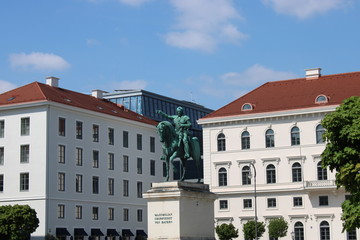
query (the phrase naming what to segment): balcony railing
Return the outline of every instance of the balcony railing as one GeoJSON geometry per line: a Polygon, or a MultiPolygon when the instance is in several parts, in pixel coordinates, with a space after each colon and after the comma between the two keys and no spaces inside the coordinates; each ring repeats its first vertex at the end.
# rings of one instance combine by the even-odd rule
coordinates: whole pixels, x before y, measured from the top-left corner
{"type": "Polygon", "coordinates": [[[306,188],[321,188],[336,187],[335,180],[319,180],[315,181],[306,181],[306,188]]]}

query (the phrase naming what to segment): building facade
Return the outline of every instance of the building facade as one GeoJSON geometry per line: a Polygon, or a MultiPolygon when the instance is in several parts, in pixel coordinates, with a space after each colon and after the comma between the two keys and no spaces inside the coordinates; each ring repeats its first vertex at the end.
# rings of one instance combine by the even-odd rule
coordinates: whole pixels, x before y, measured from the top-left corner
{"type": "MultiPolygon", "coordinates": [[[[359,239],[359,229],[342,233],[341,206],[347,195],[343,188],[337,189],[335,182],[335,173],[321,167],[321,154],[326,145],[322,137],[324,131],[321,122],[325,115],[334,111],[341,102],[349,96],[360,96],[360,72],[321,76],[320,69],[309,69],[305,78],[267,83],[198,121],[203,126],[204,142],[204,183],[210,184],[211,190],[219,196],[214,205],[216,224],[231,223],[240,230],[238,239],[244,239],[243,226],[247,221],[256,219],[267,225],[270,219],[282,217],[289,223],[288,235],[282,239],[308,240],[353,239],[359,239]]],[[[270,239],[267,229],[261,239],[270,239]]]]}
{"type": "Polygon", "coordinates": [[[47,233],[57,236],[60,240],[71,239],[110,239],[140,239],[146,236],[147,228],[147,214],[146,203],[141,194],[151,188],[151,182],[163,181],[163,163],[160,159],[162,151],[156,131],[156,122],[101,98],[102,91],[95,91],[92,96],[70,91],[58,87],[58,79],[52,77],[47,79],[47,84],[35,82],[0,95],[0,205],[26,204],[35,209],[40,222],[38,229],[32,234],[31,239],[43,239],[47,233]]]}

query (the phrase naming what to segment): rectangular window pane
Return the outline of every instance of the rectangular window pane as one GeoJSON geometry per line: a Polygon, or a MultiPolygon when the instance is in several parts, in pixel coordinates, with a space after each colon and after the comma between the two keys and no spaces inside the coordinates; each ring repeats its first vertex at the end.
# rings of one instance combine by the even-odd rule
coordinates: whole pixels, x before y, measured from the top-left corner
{"type": "Polygon", "coordinates": [[[28,191],[29,189],[29,173],[20,173],[20,191],[28,191]]]}
{"type": "Polygon", "coordinates": [[[113,221],[114,219],[114,208],[108,208],[108,219],[109,221],[113,221]]]}
{"type": "Polygon", "coordinates": [[[129,221],[129,209],[125,208],[123,210],[123,221],[129,221]]]}
{"type": "Polygon", "coordinates": [[[76,165],[78,166],[82,166],[83,164],[83,149],[81,148],[76,148],[76,165]]]}
{"type": "Polygon", "coordinates": [[[295,207],[299,207],[303,205],[302,201],[302,197],[294,197],[293,200],[293,206],[295,207]]]}
{"type": "Polygon", "coordinates": [[[0,120],[0,138],[4,138],[5,125],[5,121],[4,120],[0,120]]]}
{"type": "Polygon", "coordinates": [[[4,190],[4,175],[2,174],[0,174],[0,192],[3,192],[4,190]]]}
{"type": "Polygon", "coordinates": [[[65,191],[65,173],[58,173],[58,191],[65,191]]]}
{"type": "Polygon", "coordinates": [[[138,198],[142,198],[142,182],[137,182],[137,196],[138,198]]]}
{"type": "Polygon", "coordinates": [[[4,165],[4,147],[0,147],[0,165],[4,165]]]}
{"type": "Polygon", "coordinates": [[[65,136],[65,122],[66,122],[65,118],[59,118],[58,125],[58,132],[59,136],[65,136]]]}
{"type": "Polygon", "coordinates": [[[58,162],[61,163],[65,163],[65,146],[63,145],[58,145],[58,162]]]}
{"type": "Polygon", "coordinates": [[[151,176],[155,176],[155,160],[150,160],[150,174],[151,176]]]}
{"type": "Polygon", "coordinates": [[[93,168],[98,168],[99,166],[99,151],[94,150],[93,153],[93,168]]]}
{"type": "Polygon", "coordinates": [[[137,150],[142,150],[142,135],[141,134],[137,134],[137,150]]]}
{"type": "Polygon", "coordinates": [[[75,212],[76,210],[75,216],[76,214],[76,219],[82,219],[82,206],[77,205],[76,208],[75,212]]]}
{"type": "Polygon", "coordinates": [[[143,210],[142,209],[138,209],[137,212],[137,220],[138,222],[142,222],[143,220],[143,210]]]}
{"type": "Polygon", "coordinates": [[[99,177],[95,177],[97,176],[93,177],[92,189],[92,193],[94,194],[98,194],[99,192],[99,177]]]}
{"type": "Polygon", "coordinates": [[[123,131],[123,146],[124,148],[128,148],[128,141],[129,135],[127,131],[123,131]]]}
{"type": "Polygon", "coordinates": [[[129,157],[125,155],[123,157],[123,172],[128,172],[129,170],[129,157]]]}
{"type": "Polygon", "coordinates": [[[82,139],[83,137],[83,123],[79,121],[76,121],[76,138],[78,139],[82,139]]]}
{"type": "Polygon", "coordinates": [[[21,118],[21,136],[25,136],[30,134],[30,118],[28,117],[26,118],[21,118]]]}
{"type": "Polygon", "coordinates": [[[114,195],[114,180],[113,178],[109,178],[108,181],[108,195],[114,195]]]}
{"type": "Polygon", "coordinates": [[[99,126],[97,125],[93,125],[93,142],[99,142],[99,126]]]}
{"type": "Polygon", "coordinates": [[[137,158],[137,174],[142,174],[142,158],[137,158]]]}
{"type": "Polygon", "coordinates": [[[82,185],[83,187],[82,182],[82,175],[77,174],[76,177],[76,192],[81,193],[82,191],[82,185]]]}
{"type": "Polygon", "coordinates": [[[220,200],[219,203],[219,207],[221,210],[228,209],[228,201],[226,200],[220,200]]]}
{"type": "Polygon", "coordinates": [[[328,206],[329,202],[328,204],[328,196],[319,196],[319,206],[328,206]]]}
{"type": "Polygon", "coordinates": [[[128,197],[129,195],[129,181],[127,180],[123,180],[123,195],[124,197],[128,197]]]}
{"type": "Polygon", "coordinates": [[[23,163],[28,163],[29,161],[29,145],[23,145],[21,146],[20,147],[20,162],[23,163]]]}
{"type": "Polygon", "coordinates": [[[153,152],[154,154],[155,150],[155,137],[150,137],[150,152],[153,152]]]}
{"type": "Polygon", "coordinates": [[[65,218],[65,205],[61,204],[59,204],[58,207],[58,218],[65,218]]]}
{"type": "Polygon", "coordinates": [[[99,218],[99,211],[98,207],[93,207],[92,210],[92,219],[94,220],[98,220],[99,218]]]}
{"type": "Polygon", "coordinates": [[[114,170],[114,154],[112,153],[108,153],[108,169],[110,170],[114,170]]]}
{"type": "Polygon", "coordinates": [[[114,145],[114,129],[112,128],[108,128],[108,141],[109,145],[114,145]]]}
{"type": "Polygon", "coordinates": [[[268,198],[267,201],[268,208],[276,208],[276,198],[268,198]]]}
{"type": "Polygon", "coordinates": [[[244,209],[248,209],[252,208],[252,199],[244,199],[243,201],[244,209]]]}

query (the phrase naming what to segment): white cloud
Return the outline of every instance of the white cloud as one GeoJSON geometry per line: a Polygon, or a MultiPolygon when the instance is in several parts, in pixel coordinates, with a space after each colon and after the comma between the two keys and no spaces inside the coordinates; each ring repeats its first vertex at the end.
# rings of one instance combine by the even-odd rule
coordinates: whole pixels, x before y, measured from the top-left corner
{"type": "Polygon", "coordinates": [[[295,74],[289,72],[285,72],[277,71],[267,68],[259,64],[255,64],[243,72],[231,72],[223,74],[220,78],[225,84],[234,86],[238,86],[249,87],[249,86],[256,87],[266,82],[271,81],[284,80],[293,78],[297,78],[295,74]]]}
{"type": "Polygon", "coordinates": [[[17,86],[11,83],[6,81],[0,80],[0,93],[6,92],[10,90],[15,89],[17,86]]]}
{"type": "Polygon", "coordinates": [[[194,49],[204,51],[211,51],[215,49],[217,45],[223,42],[231,42],[236,43],[245,38],[246,38],[245,34],[241,33],[233,22],[233,21],[242,19],[241,17],[233,5],[233,0],[170,0],[171,3],[178,15],[176,23],[174,26],[174,31],[171,31],[164,36],[166,43],[173,46],[183,48],[194,49]]]}
{"type": "Polygon", "coordinates": [[[269,5],[278,13],[290,15],[295,16],[301,19],[304,19],[313,16],[313,15],[325,13],[331,10],[337,9],[343,7],[351,2],[351,0],[263,0],[264,4],[269,5]]]}
{"type": "Polygon", "coordinates": [[[112,85],[112,89],[121,90],[139,89],[143,89],[148,85],[147,81],[143,80],[139,79],[141,80],[127,81],[115,82],[110,85],[112,85]]]}
{"type": "Polygon", "coordinates": [[[101,45],[101,42],[96,39],[86,39],[86,43],[88,46],[92,46],[101,45]]]}
{"type": "Polygon", "coordinates": [[[145,3],[146,2],[151,1],[149,0],[119,0],[120,2],[128,5],[135,6],[139,6],[145,3]]]}
{"type": "Polygon", "coordinates": [[[22,53],[18,53],[10,54],[9,59],[11,66],[11,67],[16,68],[36,70],[62,70],[66,69],[70,67],[70,64],[63,59],[62,57],[49,53],[34,52],[29,54],[22,53]]]}

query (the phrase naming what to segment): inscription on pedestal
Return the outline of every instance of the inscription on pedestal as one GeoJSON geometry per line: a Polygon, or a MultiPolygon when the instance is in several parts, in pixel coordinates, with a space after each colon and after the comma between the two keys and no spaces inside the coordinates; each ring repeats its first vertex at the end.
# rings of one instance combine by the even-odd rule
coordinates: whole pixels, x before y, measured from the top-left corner
{"type": "Polygon", "coordinates": [[[173,217],[172,213],[155,213],[154,216],[154,223],[157,224],[169,224],[173,223],[173,217]]]}

